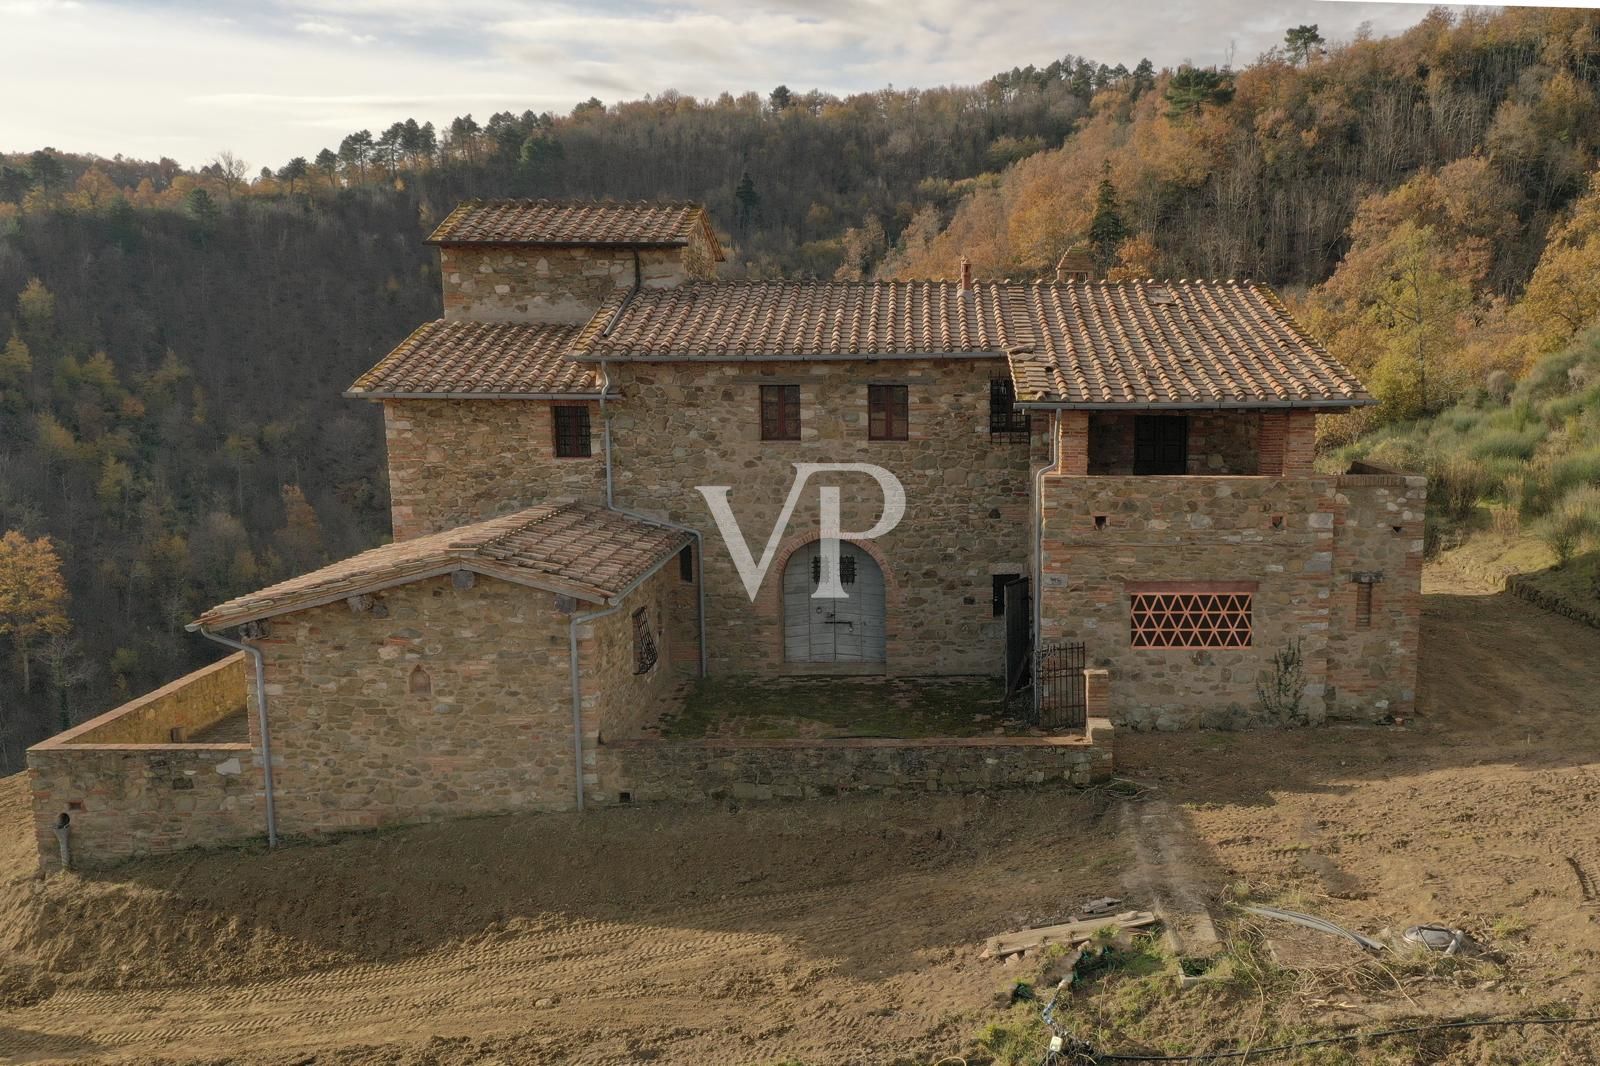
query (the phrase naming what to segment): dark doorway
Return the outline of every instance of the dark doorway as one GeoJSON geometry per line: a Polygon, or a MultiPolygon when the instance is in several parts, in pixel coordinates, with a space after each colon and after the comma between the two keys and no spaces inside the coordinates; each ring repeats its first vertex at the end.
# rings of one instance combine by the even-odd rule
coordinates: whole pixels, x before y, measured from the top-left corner
{"type": "Polygon", "coordinates": [[[1135,442],[1134,475],[1179,475],[1187,473],[1187,453],[1188,425],[1186,416],[1135,416],[1135,442]]]}

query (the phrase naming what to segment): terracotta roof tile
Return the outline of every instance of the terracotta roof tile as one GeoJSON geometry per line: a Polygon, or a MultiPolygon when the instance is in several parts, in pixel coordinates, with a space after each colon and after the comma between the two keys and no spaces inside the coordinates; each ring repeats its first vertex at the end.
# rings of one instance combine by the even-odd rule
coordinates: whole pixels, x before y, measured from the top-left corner
{"type": "Polygon", "coordinates": [[[1250,282],[1186,281],[1046,284],[1021,287],[1022,312],[1037,332],[1031,350],[1012,352],[1010,359],[1019,401],[1082,407],[1133,405],[1289,405],[1364,404],[1372,401],[1358,380],[1295,322],[1271,288],[1250,282]]]}
{"type": "Polygon", "coordinates": [[[583,358],[661,357],[848,356],[1000,352],[1010,345],[1009,320],[997,306],[1006,293],[995,285],[964,294],[956,283],[940,281],[854,282],[757,281],[753,282],[700,282],[667,289],[644,289],[613,296],[584,329],[573,352],[583,358]]]}
{"type": "Polygon", "coordinates": [[[440,319],[420,326],[385,358],[355,381],[345,395],[377,399],[396,396],[525,397],[599,395],[599,382],[593,369],[565,358],[581,329],[571,325],[478,322],[440,319]]]}
{"type": "Polygon", "coordinates": [[[718,260],[723,256],[703,206],[690,202],[521,199],[485,200],[475,199],[462,202],[443,220],[427,240],[434,244],[528,244],[554,246],[676,247],[689,245],[698,230],[704,237],[718,260]]]}
{"type": "Polygon", "coordinates": [[[365,592],[460,569],[602,603],[619,595],[655,565],[679,551],[690,539],[684,532],[592,504],[556,499],[518,512],[434,534],[385,545],[219,605],[203,613],[191,627],[225,627],[329,603],[365,592]]]}
{"type": "Polygon", "coordinates": [[[578,360],[853,358],[917,355],[1008,355],[1021,402],[1089,407],[1121,405],[1346,405],[1372,402],[1358,381],[1296,323],[1270,288],[1249,282],[1222,281],[1013,283],[979,282],[964,292],[957,283],[937,281],[863,283],[770,281],[695,284],[615,294],[583,329],[571,353],[578,360]]]}

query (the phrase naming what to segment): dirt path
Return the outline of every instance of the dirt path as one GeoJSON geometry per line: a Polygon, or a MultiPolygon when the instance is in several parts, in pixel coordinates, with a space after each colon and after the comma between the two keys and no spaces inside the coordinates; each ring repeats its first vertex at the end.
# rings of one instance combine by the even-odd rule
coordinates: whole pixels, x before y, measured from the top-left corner
{"type": "MultiPolygon", "coordinates": [[[[1138,883],[1115,892],[1126,872],[1153,868],[1191,895],[1231,885],[1371,931],[1433,918],[1468,928],[1505,954],[1502,975],[1479,989],[1424,983],[1309,1007],[1306,1024],[1366,1024],[1404,1013],[1522,1012],[1560,1002],[1584,1010],[1600,1004],[1600,900],[1600,633],[1433,570],[1424,615],[1423,713],[1408,727],[1120,736],[1121,770],[1156,787],[1148,804],[1066,793],[861,800],[729,810],[636,809],[434,826],[279,852],[184,856],[129,865],[101,876],[33,881],[21,781],[0,781],[0,1004],[0,1057],[18,1061],[301,1063],[720,1063],[928,1061],[966,1047],[1008,974],[974,958],[982,937],[1020,925],[1059,920],[1083,899],[1110,892],[1137,902],[1138,883]],[[1139,855],[1130,844],[1155,817],[1175,845],[1139,855]]],[[[1126,1016],[1163,1031],[1238,1036],[1261,1016],[1253,991],[1231,1021],[1193,1015],[1206,996],[1143,1003],[1126,1016]]],[[[1600,1052],[1574,1033],[1543,1058],[1421,1057],[1409,1061],[1600,1061],[1600,1052]]],[[[1128,1047],[1112,1004],[1107,1038],[1128,1047]]]]}

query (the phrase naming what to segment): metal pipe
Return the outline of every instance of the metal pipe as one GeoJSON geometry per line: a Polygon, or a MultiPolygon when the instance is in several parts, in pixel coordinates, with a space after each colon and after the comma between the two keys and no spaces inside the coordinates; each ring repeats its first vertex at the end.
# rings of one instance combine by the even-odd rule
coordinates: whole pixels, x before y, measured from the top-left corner
{"type": "Polygon", "coordinates": [[[71,817],[67,812],[61,812],[53,829],[58,842],[59,858],[62,868],[69,871],[72,867],[72,861],[70,841],[70,829],[71,817]]]}
{"type": "Polygon", "coordinates": [[[1040,694],[1039,650],[1042,638],[1043,546],[1043,506],[1042,485],[1045,474],[1059,462],[1059,411],[1051,413],[1049,460],[1033,473],[1034,536],[1034,578],[1032,591],[1033,637],[1030,655],[1031,699],[1034,718],[1036,722],[1041,711],[1040,694]]]}
{"type": "Polygon", "coordinates": [[[261,755],[264,787],[266,824],[269,847],[276,847],[278,842],[274,786],[264,673],[264,660],[261,652],[253,646],[221,635],[203,627],[193,627],[203,636],[216,642],[249,654],[253,658],[258,723],[261,742],[261,755]]]}

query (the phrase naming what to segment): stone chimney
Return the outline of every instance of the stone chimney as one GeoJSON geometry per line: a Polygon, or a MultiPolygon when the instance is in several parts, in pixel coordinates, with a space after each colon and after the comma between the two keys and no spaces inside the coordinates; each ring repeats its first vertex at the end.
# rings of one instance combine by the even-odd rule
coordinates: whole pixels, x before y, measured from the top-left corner
{"type": "Polygon", "coordinates": [[[1055,269],[1056,283],[1083,282],[1093,280],[1095,273],[1095,265],[1089,250],[1080,242],[1068,249],[1060,258],[1055,269]]]}

